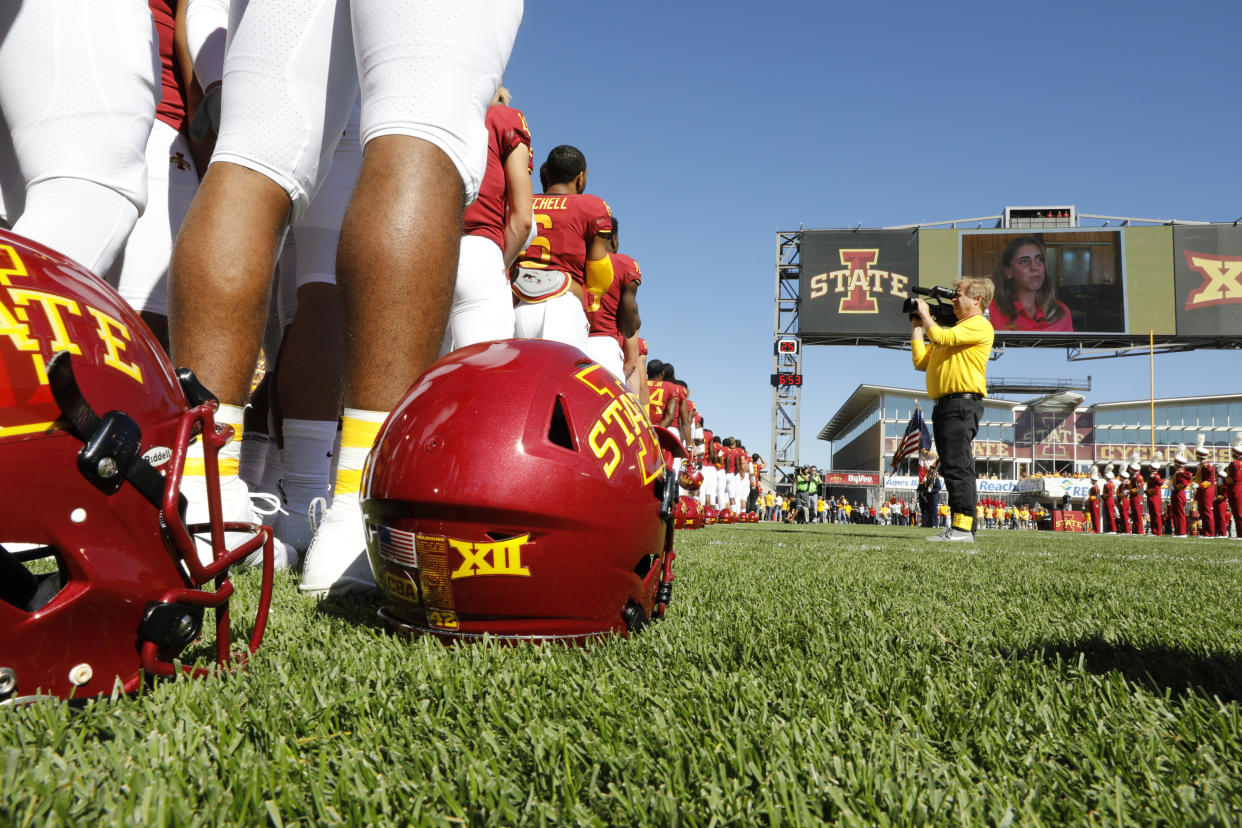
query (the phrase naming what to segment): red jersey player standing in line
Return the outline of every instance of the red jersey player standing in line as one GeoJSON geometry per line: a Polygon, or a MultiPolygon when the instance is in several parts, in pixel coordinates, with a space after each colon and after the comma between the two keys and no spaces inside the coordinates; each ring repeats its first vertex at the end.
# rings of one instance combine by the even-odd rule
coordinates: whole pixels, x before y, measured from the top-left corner
{"type": "Polygon", "coordinates": [[[706,505],[716,505],[717,478],[719,463],[718,452],[719,444],[710,430],[704,429],[704,438],[701,468],[704,478],[704,482],[700,489],[699,498],[706,505]]]}
{"type": "Polygon", "coordinates": [[[516,297],[515,332],[518,337],[560,341],[586,351],[588,327],[585,311],[599,309],[599,298],[613,282],[612,263],[608,256],[607,242],[612,226],[609,208],[602,199],[586,193],[587,167],[584,155],[573,146],[561,145],[553,149],[539,171],[544,193],[533,197],[533,215],[538,234],[517,263],[512,274],[512,288],[516,297]]]}
{"type": "Polygon", "coordinates": [[[646,411],[648,406],[647,367],[648,348],[645,339],[639,336],[627,337],[624,348],[625,354],[625,366],[627,378],[627,387],[639,398],[641,410],[646,411]]]}
{"type": "Polygon", "coordinates": [[[635,259],[619,253],[619,222],[612,216],[613,229],[608,246],[614,277],[611,285],[601,298],[598,309],[588,312],[589,334],[586,354],[605,367],[625,385],[627,380],[625,348],[627,340],[634,338],[641,324],[636,296],[643,275],[635,259]]]}
{"type": "Polygon", "coordinates": [[[464,212],[458,268],[443,351],[447,352],[480,342],[513,337],[514,309],[506,271],[527,244],[532,225],[530,173],[532,169],[531,137],[529,127],[522,111],[509,107],[510,93],[502,85],[484,116],[489,139],[487,162],[477,198],[464,212]]]}
{"type": "Polygon", "coordinates": [[[646,409],[648,418],[652,425],[662,425],[666,400],[666,392],[662,378],[663,368],[663,362],[659,360],[650,360],[647,364],[647,404],[646,409]]]}

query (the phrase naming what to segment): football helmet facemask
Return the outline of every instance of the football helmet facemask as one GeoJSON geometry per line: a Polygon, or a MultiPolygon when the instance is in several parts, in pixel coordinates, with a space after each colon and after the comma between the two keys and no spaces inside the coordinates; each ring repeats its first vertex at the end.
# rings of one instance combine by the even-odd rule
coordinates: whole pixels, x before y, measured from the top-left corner
{"type": "MultiPolygon", "coordinates": [[[[263,636],[272,583],[271,534],[266,527],[221,522],[216,455],[232,434],[214,424],[215,402],[188,371],[176,372],[142,321],[108,285],[73,261],[37,243],[0,230],[0,371],[0,468],[9,482],[0,514],[0,703],[44,697],[79,698],[137,689],[144,675],[173,675],[184,648],[199,636],[205,609],[215,609],[215,661],[223,667],[231,660],[228,603],[233,590],[227,569],[262,548],[262,590],[248,648],[253,652],[263,636]],[[215,491],[209,524],[186,526],[179,489],[188,445],[203,433],[208,488],[215,491]],[[191,532],[211,534],[213,562],[201,564],[191,532]],[[237,548],[226,549],[224,531],[244,534],[237,548]]],[[[207,669],[182,666],[183,671],[202,675],[207,669]]]]}

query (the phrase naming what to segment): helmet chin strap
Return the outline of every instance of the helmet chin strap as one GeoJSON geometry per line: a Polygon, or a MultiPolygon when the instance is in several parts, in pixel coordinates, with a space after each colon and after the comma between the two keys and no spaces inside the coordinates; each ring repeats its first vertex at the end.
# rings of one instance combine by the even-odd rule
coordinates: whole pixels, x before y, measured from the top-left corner
{"type": "Polygon", "coordinates": [[[78,468],[90,483],[107,495],[115,494],[126,480],[156,508],[162,508],[165,480],[141,455],[141,428],[124,412],[110,411],[100,418],[84,398],[73,371],[71,356],[68,351],[58,351],[49,362],[46,371],[51,392],[68,425],[67,431],[85,443],[78,455],[78,468]]]}

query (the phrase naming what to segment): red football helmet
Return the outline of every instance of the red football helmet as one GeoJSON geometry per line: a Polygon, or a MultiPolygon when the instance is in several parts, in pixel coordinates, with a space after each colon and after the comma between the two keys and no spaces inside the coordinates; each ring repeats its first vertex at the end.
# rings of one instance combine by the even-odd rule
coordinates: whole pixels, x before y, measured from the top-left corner
{"type": "Polygon", "coordinates": [[[735,514],[730,506],[726,506],[719,510],[717,517],[717,523],[722,524],[731,524],[735,522],[735,514]]]}
{"type": "Polygon", "coordinates": [[[364,475],[363,503],[370,563],[382,596],[381,616],[396,631],[434,634],[443,640],[472,639],[487,634],[507,640],[579,640],[608,633],[628,634],[661,613],[671,594],[672,540],[677,481],[664,464],[661,447],[671,442],[648,424],[639,402],[610,373],[570,346],[540,340],[509,340],[468,346],[436,362],[417,380],[383,425],[364,475]]]}
{"type": "Polygon", "coordinates": [[[719,511],[712,507],[709,506],[705,508],[704,515],[704,525],[713,525],[717,523],[719,518],[719,511]]]}
{"type": "Polygon", "coordinates": [[[699,528],[702,524],[702,506],[694,497],[687,495],[682,495],[677,502],[675,528],[690,529],[699,528]]]}
{"type": "Polygon", "coordinates": [[[697,492],[703,483],[703,475],[700,469],[693,465],[691,461],[687,459],[683,463],[678,479],[680,486],[690,492],[697,492]]]}
{"type": "MultiPolygon", "coordinates": [[[[252,652],[262,639],[270,597],[273,562],[269,528],[220,521],[217,452],[232,435],[214,425],[215,402],[188,371],[176,373],[140,318],[103,281],[55,251],[0,230],[0,468],[10,482],[0,514],[0,702],[31,699],[46,694],[69,699],[137,689],[143,676],[174,674],[174,661],[199,634],[204,608],[215,609],[217,662],[223,667],[230,659],[228,600],[233,591],[227,568],[263,547],[262,591],[249,647],[252,652]],[[185,526],[179,492],[187,445],[204,433],[206,471],[214,497],[210,524],[185,526]],[[211,533],[214,561],[201,563],[190,532],[211,533]],[[224,531],[249,533],[235,549],[225,549],[224,531]]],[[[182,667],[199,675],[207,670],[182,667]]]]}

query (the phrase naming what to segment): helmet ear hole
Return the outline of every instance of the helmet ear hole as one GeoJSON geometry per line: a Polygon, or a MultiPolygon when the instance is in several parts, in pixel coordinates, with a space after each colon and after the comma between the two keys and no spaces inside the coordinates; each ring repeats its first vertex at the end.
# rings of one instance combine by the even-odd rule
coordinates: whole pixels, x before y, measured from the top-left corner
{"type": "Polygon", "coordinates": [[[549,442],[575,452],[577,449],[567,414],[565,410],[563,397],[558,395],[554,403],[547,435],[549,442]]]}
{"type": "Polygon", "coordinates": [[[24,554],[11,552],[0,544],[0,600],[27,612],[35,612],[50,602],[63,588],[66,580],[58,558],[49,547],[38,547],[29,550],[24,554]],[[55,561],[56,571],[40,573],[27,567],[25,561],[38,561],[49,558],[55,561]]]}

